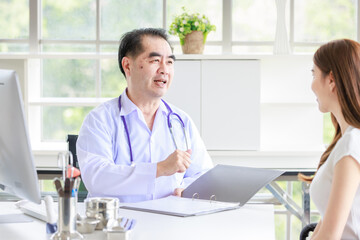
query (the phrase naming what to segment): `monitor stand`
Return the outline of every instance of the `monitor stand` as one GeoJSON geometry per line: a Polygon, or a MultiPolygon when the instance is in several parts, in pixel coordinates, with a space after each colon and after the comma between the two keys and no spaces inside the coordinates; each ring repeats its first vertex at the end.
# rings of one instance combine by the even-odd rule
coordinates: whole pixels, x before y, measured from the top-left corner
{"type": "MultiPolygon", "coordinates": [[[[7,223],[20,223],[31,222],[34,220],[29,216],[28,216],[23,213],[16,213],[12,214],[0,214],[0,224],[7,223]]],[[[3,193],[4,193],[6,187],[2,184],[0,184],[0,194],[3,193]]],[[[5,201],[10,200],[5,198],[6,199],[0,199],[0,201],[5,201]]],[[[12,203],[15,205],[16,203],[16,201],[12,203]]],[[[2,198],[1,194],[0,197],[1,198],[2,198]]]]}

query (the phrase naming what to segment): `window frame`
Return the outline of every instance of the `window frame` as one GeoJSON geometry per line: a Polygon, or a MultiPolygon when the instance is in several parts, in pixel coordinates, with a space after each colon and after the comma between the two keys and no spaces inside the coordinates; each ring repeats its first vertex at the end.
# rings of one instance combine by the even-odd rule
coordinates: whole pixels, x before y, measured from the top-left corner
{"type": "MultiPolygon", "coordinates": [[[[117,45],[119,41],[100,40],[100,19],[101,15],[100,6],[100,0],[96,0],[96,40],[45,40],[41,38],[41,16],[42,18],[41,0],[29,0],[29,39],[0,39],[0,43],[29,43],[29,53],[41,53],[41,44],[49,44],[53,43],[58,44],[95,44],[96,48],[96,53],[99,53],[102,45],[109,45],[107,44],[117,45]]],[[[232,54],[232,46],[272,46],[275,41],[232,41],[232,0],[222,0],[223,9],[222,10],[222,29],[223,29],[221,41],[214,41],[208,40],[206,45],[215,46],[222,46],[222,54],[232,54]]],[[[290,14],[289,12],[290,23],[288,27],[289,33],[289,39],[290,49],[292,50],[296,47],[317,47],[325,42],[298,42],[294,41],[294,32],[295,27],[294,20],[294,16],[295,12],[294,7],[294,0],[290,0],[288,4],[291,4],[289,6],[290,14]]],[[[360,41],[360,32],[359,28],[360,16],[360,5],[357,0],[356,5],[356,41],[360,41]]],[[[167,14],[166,10],[167,2],[166,0],[162,0],[163,9],[162,14],[162,28],[167,29],[168,24],[166,18],[167,14]]],[[[179,41],[172,41],[173,44],[179,45],[179,41]]]]}
{"type": "MultiPolygon", "coordinates": [[[[41,35],[42,17],[42,0],[29,0],[29,39],[0,39],[0,43],[29,43],[29,53],[20,54],[14,53],[10,53],[0,54],[1,58],[4,58],[13,56],[26,59],[33,69],[28,68],[27,72],[37,72],[34,74],[28,74],[28,79],[25,79],[25,91],[24,95],[25,109],[28,119],[33,117],[34,113],[29,113],[30,106],[72,106],[76,107],[81,106],[96,106],[109,99],[107,98],[101,98],[101,60],[106,59],[117,59],[117,53],[101,52],[101,47],[108,45],[118,45],[118,41],[100,40],[100,25],[101,13],[100,4],[102,0],[95,0],[96,4],[96,40],[62,40],[42,39],[41,35]],[[47,58],[84,59],[94,59],[97,61],[96,68],[96,96],[92,99],[81,98],[71,99],[43,98],[36,100],[29,99],[28,89],[31,85],[33,80],[42,82],[42,59],[49,59],[47,58]],[[96,52],[85,53],[81,52],[67,53],[58,53],[42,52],[42,46],[45,44],[90,44],[95,45],[96,52]]],[[[235,46],[273,46],[274,41],[232,41],[232,0],[222,0],[222,30],[222,41],[214,41],[208,40],[206,44],[210,46],[220,46],[223,53],[219,56],[220,60],[224,55],[232,57],[232,48],[235,46]]],[[[289,0],[287,4],[289,4],[289,11],[290,23],[288,27],[289,31],[289,43],[291,51],[296,47],[307,47],[311,46],[316,47],[322,44],[322,42],[294,42],[294,2],[297,0],[289,0]]],[[[67,143],[43,143],[44,149],[51,149],[56,150],[61,149],[65,149],[67,143]]],[[[168,25],[166,16],[167,14],[167,0],[162,0],[163,9],[162,14],[162,27],[166,29],[168,25]]],[[[238,58],[248,59],[254,58],[267,58],[269,55],[261,56],[257,54],[250,53],[247,55],[242,55],[238,58]]],[[[356,22],[358,27],[360,20],[360,8],[358,2],[356,2],[356,22]]],[[[41,121],[41,114],[38,114],[35,122],[41,125],[36,128],[42,130],[41,121]]],[[[357,26],[356,31],[357,40],[360,40],[360,32],[357,26]]],[[[41,137],[35,137],[36,143],[41,144],[41,137]]],[[[179,45],[179,41],[172,41],[172,44],[179,45]]],[[[192,57],[180,56],[186,59],[192,57]]],[[[288,55],[296,55],[293,52],[288,55]]]]}

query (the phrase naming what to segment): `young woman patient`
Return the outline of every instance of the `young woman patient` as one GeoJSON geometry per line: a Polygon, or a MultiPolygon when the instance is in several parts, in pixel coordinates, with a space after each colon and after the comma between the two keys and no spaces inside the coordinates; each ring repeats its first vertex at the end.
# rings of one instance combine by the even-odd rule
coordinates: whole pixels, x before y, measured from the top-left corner
{"type": "Polygon", "coordinates": [[[311,182],[310,191],[310,195],[321,215],[321,220],[317,225],[311,238],[312,240],[323,239],[329,240],[334,239],[360,239],[360,191],[359,187],[360,181],[360,44],[354,41],[345,39],[330,42],[320,47],[316,52],[313,59],[313,79],[311,87],[317,98],[319,110],[324,113],[330,112],[332,121],[336,132],[334,137],[331,143],[321,157],[316,174],[312,177],[300,176],[301,180],[311,182]]]}

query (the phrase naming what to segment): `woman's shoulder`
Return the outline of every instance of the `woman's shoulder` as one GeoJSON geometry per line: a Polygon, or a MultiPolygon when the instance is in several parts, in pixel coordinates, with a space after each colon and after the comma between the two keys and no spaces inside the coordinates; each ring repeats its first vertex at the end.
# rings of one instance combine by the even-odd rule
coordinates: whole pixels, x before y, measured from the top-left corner
{"type": "Polygon", "coordinates": [[[349,146],[353,146],[357,148],[360,148],[360,129],[350,126],[346,130],[342,138],[341,139],[343,143],[349,146]]]}
{"type": "Polygon", "coordinates": [[[360,163],[360,129],[350,126],[349,127],[344,134],[337,144],[333,151],[334,151],[335,155],[335,163],[341,159],[345,156],[349,156],[350,155],[354,158],[360,163]]]}

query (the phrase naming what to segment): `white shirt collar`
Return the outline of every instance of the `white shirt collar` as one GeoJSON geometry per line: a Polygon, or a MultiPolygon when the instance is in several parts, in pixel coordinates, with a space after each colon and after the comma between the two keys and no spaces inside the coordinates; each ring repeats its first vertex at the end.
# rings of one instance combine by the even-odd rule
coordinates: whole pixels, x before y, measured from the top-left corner
{"type": "MultiPolygon", "coordinates": [[[[121,95],[121,107],[120,116],[125,116],[133,112],[133,111],[137,111],[139,115],[140,112],[141,114],[141,110],[128,98],[126,91],[128,91],[125,89],[123,93],[121,95]]],[[[164,114],[168,114],[168,110],[163,101],[161,101],[158,110],[162,111],[164,114]]]]}

